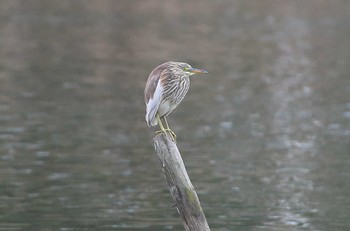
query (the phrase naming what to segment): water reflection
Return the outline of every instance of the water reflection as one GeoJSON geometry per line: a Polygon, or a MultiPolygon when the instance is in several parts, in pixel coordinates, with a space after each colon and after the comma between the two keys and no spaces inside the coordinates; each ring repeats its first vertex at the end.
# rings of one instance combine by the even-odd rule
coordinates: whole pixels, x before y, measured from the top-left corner
{"type": "Polygon", "coordinates": [[[305,3],[272,1],[261,3],[257,1],[242,2],[222,1],[167,2],[91,1],[62,1],[55,3],[37,0],[31,3],[12,1],[2,2],[0,8],[2,35],[1,39],[0,109],[0,227],[5,230],[36,230],[49,229],[72,230],[181,230],[182,225],[176,212],[152,148],[152,132],[146,127],[144,117],[143,88],[149,72],[158,64],[168,60],[184,61],[209,70],[209,76],[193,78],[190,94],[168,120],[178,136],[178,144],[210,225],[215,230],[348,230],[350,226],[347,216],[349,212],[349,135],[350,87],[348,79],[348,37],[350,33],[346,23],[349,19],[346,1],[309,1],[305,3]]]}

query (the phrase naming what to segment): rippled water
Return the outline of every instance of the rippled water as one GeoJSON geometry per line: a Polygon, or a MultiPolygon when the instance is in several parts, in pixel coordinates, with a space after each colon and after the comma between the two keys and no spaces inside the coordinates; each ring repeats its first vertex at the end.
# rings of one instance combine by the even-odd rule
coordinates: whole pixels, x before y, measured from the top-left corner
{"type": "Polygon", "coordinates": [[[153,130],[148,129],[144,120],[143,88],[149,73],[156,65],[169,60],[185,61],[196,67],[208,70],[211,74],[193,78],[190,92],[182,104],[170,115],[169,122],[178,137],[178,145],[212,230],[350,230],[350,83],[349,2],[344,0],[330,1],[214,1],[94,1],[68,0],[53,2],[36,0],[32,1],[1,1],[0,6],[1,28],[0,49],[0,230],[182,230],[182,224],[175,209],[152,146],[153,130]]]}

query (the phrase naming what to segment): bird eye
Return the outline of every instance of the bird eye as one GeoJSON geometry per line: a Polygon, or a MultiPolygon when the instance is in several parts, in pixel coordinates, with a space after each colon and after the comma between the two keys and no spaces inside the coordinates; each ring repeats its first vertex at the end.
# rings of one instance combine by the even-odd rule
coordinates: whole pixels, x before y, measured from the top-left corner
{"type": "Polygon", "coordinates": [[[190,69],[190,68],[186,66],[187,67],[183,67],[184,72],[185,71],[189,71],[190,69]]]}

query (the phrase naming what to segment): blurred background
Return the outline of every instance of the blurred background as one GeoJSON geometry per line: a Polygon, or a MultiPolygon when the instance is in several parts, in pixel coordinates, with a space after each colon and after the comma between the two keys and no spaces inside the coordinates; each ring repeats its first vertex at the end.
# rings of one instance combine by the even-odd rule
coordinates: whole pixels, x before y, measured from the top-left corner
{"type": "Polygon", "coordinates": [[[154,67],[168,60],[188,62],[195,67],[208,70],[210,74],[193,77],[189,93],[180,106],[173,112],[168,121],[178,137],[178,145],[212,230],[220,231],[233,230],[350,230],[350,38],[350,4],[348,0],[268,1],[220,0],[169,1],[145,0],[64,0],[58,1],[36,0],[3,0],[0,6],[0,230],[160,230],[183,230],[181,221],[175,209],[152,144],[155,129],[149,129],[144,121],[145,110],[143,91],[148,76],[154,67]]]}

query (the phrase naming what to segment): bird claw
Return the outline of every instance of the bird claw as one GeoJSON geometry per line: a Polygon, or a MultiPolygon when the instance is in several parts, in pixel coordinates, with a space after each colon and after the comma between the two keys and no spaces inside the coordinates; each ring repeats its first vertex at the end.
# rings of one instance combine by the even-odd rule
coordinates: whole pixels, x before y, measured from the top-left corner
{"type": "Polygon", "coordinates": [[[157,134],[163,133],[167,135],[168,133],[171,137],[172,141],[176,142],[176,137],[177,137],[175,133],[170,129],[164,129],[166,130],[161,130],[154,132],[157,134]]]}
{"type": "Polygon", "coordinates": [[[168,130],[171,136],[173,141],[176,142],[176,137],[177,137],[175,133],[170,129],[167,129],[167,132],[168,130]]]}

